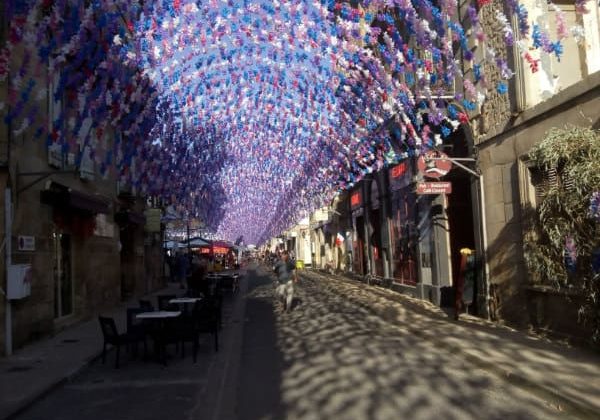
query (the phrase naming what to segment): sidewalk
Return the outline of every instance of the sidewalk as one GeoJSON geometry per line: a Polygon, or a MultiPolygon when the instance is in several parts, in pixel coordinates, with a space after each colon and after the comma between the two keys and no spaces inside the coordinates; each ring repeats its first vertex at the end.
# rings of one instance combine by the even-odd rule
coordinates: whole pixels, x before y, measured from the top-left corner
{"type": "MultiPolygon", "coordinates": [[[[66,329],[53,337],[34,342],[17,351],[12,356],[0,360],[0,419],[9,419],[32,403],[72,377],[101,355],[103,340],[97,318],[95,318],[66,329]]],[[[137,298],[102,313],[115,319],[119,331],[125,331],[126,318],[125,307],[137,307],[137,298]]],[[[155,296],[156,294],[179,292],[178,285],[169,284],[165,289],[151,293],[145,297],[155,296]]],[[[111,352],[106,363],[112,365],[114,357],[111,352]]]]}
{"type": "Polygon", "coordinates": [[[457,322],[452,320],[440,309],[426,302],[382,288],[370,286],[337,276],[306,270],[301,274],[318,281],[325,287],[390,322],[428,341],[434,346],[445,349],[469,363],[502,376],[511,383],[548,400],[565,413],[585,418],[597,418],[600,411],[600,355],[588,350],[566,346],[536,337],[474,317],[466,316],[457,322]]]}

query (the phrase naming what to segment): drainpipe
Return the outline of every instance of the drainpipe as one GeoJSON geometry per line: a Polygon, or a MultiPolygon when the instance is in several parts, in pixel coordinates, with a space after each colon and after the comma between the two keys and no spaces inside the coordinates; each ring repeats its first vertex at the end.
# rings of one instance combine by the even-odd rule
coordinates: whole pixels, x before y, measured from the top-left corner
{"type": "MultiPolygon", "coordinates": [[[[11,239],[12,233],[12,213],[11,215],[12,205],[11,201],[12,197],[10,188],[6,188],[5,191],[5,270],[7,286],[6,289],[6,293],[8,290],[8,274],[11,263],[12,243],[11,239]]],[[[12,312],[11,301],[9,300],[7,294],[5,304],[5,352],[6,356],[12,355],[13,346],[12,345],[12,312]]]]}
{"type": "Polygon", "coordinates": [[[483,174],[479,174],[478,180],[479,186],[481,215],[482,239],[482,244],[483,250],[482,254],[484,262],[485,292],[485,299],[486,317],[489,321],[491,319],[490,312],[490,275],[488,253],[487,223],[486,214],[486,208],[484,182],[483,174]]]}

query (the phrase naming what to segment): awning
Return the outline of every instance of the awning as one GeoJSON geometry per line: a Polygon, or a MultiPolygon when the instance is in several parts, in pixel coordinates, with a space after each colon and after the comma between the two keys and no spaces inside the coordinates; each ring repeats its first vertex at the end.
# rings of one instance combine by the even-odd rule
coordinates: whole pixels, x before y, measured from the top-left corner
{"type": "Polygon", "coordinates": [[[143,214],[135,212],[128,210],[122,210],[114,214],[114,218],[116,222],[120,225],[125,225],[129,224],[138,225],[144,225],[146,222],[146,218],[143,214]]]}
{"type": "Polygon", "coordinates": [[[164,248],[169,249],[177,249],[181,247],[183,247],[179,242],[175,241],[166,241],[163,246],[164,248]]]}
{"type": "Polygon", "coordinates": [[[58,183],[52,182],[48,188],[40,192],[40,196],[41,202],[61,209],[73,209],[93,213],[102,213],[106,214],[110,212],[110,203],[107,198],[78,191],[58,183]]]}
{"type": "Polygon", "coordinates": [[[191,239],[190,242],[190,247],[210,247],[211,245],[211,244],[199,238],[195,238],[197,239],[191,239]]]}

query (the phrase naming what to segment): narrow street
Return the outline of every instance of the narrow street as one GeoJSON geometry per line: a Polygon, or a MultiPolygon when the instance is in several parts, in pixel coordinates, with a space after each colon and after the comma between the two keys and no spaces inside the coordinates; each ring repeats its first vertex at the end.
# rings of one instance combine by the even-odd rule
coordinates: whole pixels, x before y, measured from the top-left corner
{"type": "MultiPolygon", "coordinates": [[[[118,371],[112,367],[112,351],[105,366],[98,360],[71,381],[56,389],[17,418],[23,420],[46,419],[179,419],[385,419],[467,419],[471,418],[502,419],[560,418],[564,416],[556,407],[465,361],[460,355],[414,335],[410,330],[373,314],[368,306],[346,298],[338,287],[349,282],[337,282],[333,288],[326,276],[306,270],[297,291],[297,301],[293,313],[282,313],[278,304],[274,304],[272,279],[263,267],[252,266],[249,271],[241,292],[234,300],[226,299],[222,345],[218,354],[214,353],[209,336],[203,337],[198,363],[193,364],[189,352],[185,358],[173,355],[166,367],[150,361],[126,360],[118,371]],[[246,304],[242,323],[236,312],[246,304]],[[243,327],[243,344],[236,343],[235,336],[242,333],[243,327]]],[[[367,290],[375,302],[377,289],[367,290]]]]}

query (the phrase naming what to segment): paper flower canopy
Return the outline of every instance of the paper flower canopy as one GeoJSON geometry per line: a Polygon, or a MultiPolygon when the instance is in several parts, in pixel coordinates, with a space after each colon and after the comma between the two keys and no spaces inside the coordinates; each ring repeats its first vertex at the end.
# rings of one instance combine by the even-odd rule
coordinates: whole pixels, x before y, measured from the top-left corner
{"type": "MultiPolygon", "coordinates": [[[[0,83],[10,74],[9,109],[3,119],[22,132],[31,128],[46,96],[43,89],[65,105],[33,128],[36,136],[61,147],[63,153],[78,153],[78,160],[87,149],[103,175],[113,175],[146,194],[160,197],[192,216],[201,219],[223,239],[233,239],[243,235],[247,243],[257,243],[279,233],[312,210],[328,203],[338,191],[349,188],[369,173],[433,147],[462,123],[469,124],[469,113],[484,102],[490,89],[501,95],[509,91],[506,81],[489,87],[470,48],[471,38],[481,42],[486,39],[479,18],[480,8],[492,8],[506,45],[517,47],[533,71],[537,71],[540,54],[562,54],[561,40],[582,33],[565,26],[564,14],[557,12],[557,35],[529,22],[528,11],[515,0],[505,2],[478,1],[467,8],[466,22],[460,21],[456,0],[286,1],[248,0],[158,0],[154,1],[96,0],[86,3],[73,0],[8,0],[6,10],[10,23],[8,43],[0,49],[0,83]],[[35,87],[44,73],[36,62],[47,63],[49,75],[44,86],[35,87]],[[455,78],[463,79],[464,92],[451,99],[455,78]],[[459,60],[472,62],[473,71],[462,75],[459,60]],[[512,29],[513,14],[519,27],[512,29]]],[[[514,74],[491,48],[483,59],[500,69],[505,80],[514,74]]],[[[578,10],[585,13],[585,1],[578,0],[578,10]]]]}

